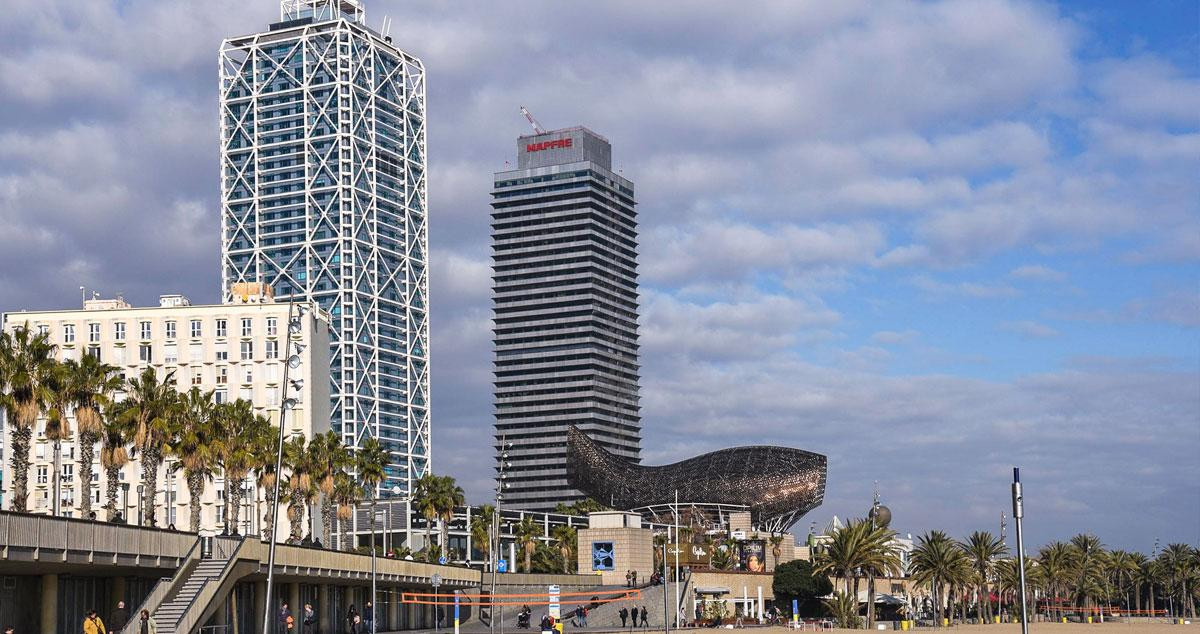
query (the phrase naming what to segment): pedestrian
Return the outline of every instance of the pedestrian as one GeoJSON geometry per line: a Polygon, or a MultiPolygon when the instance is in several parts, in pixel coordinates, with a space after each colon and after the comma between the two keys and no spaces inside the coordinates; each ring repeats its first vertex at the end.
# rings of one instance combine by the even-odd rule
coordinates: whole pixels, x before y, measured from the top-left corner
{"type": "Polygon", "coordinates": [[[316,619],[314,609],[310,603],[306,603],[304,608],[302,624],[303,623],[305,632],[316,633],[316,619]]]}
{"type": "Polygon", "coordinates": [[[641,609],[641,621],[644,628],[648,626],[648,611],[647,606],[643,605],[641,609]]]}
{"type": "Polygon", "coordinates": [[[289,634],[293,631],[295,622],[294,618],[289,608],[288,603],[285,601],[281,603],[277,625],[278,631],[282,634],[289,634]]]}
{"type": "Polygon", "coordinates": [[[118,601],[117,606],[110,615],[108,625],[115,632],[121,631],[127,624],[129,620],[129,614],[124,601],[118,601]]]}
{"type": "Polygon", "coordinates": [[[346,618],[346,632],[349,634],[358,634],[358,625],[359,617],[355,607],[352,603],[349,607],[346,618]]]}
{"type": "Polygon", "coordinates": [[[15,629],[11,626],[6,626],[3,630],[3,634],[15,634],[15,629]]]}
{"type": "Polygon", "coordinates": [[[581,623],[581,627],[587,627],[588,606],[580,606],[579,611],[581,623]]]}
{"type": "Polygon", "coordinates": [[[373,623],[374,618],[373,609],[373,604],[371,601],[367,601],[362,614],[362,619],[366,632],[374,632],[373,623]]]}
{"type": "Polygon", "coordinates": [[[83,634],[108,634],[103,622],[99,617],[94,609],[88,609],[83,625],[83,634]]]}
{"type": "Polygon", "coordinates": [[[621,620],[621,627],[624,628],[626,627],[626,623],[629,615],[629,611],[626,607],[622,607],[618,614],[621,620]]]}
{"type": "MultiPolygon", "coordinates": [[[[142,609],[140,615],[138,630],[138,634],[157,634],[157,626],[156,622],[151,616],[147,609],[142,609]]],[[[114,632],[118,632],[120,630],[114,630],[114,632]]]]}

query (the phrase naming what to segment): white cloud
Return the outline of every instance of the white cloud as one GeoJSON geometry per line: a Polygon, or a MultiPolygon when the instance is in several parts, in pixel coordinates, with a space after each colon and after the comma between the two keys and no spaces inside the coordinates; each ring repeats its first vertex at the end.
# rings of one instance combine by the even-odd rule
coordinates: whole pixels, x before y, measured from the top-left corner
{"type": "Polygon", "coordinates": [[[1007,321],[1000,324],[1001,330],[1017,334],[1026,339],[1045,339],[1058,337],[1061,333],[1053,328],[1044,324],[1028,320],[1022,320],[1018,321],[1007,321]]]}
{"type": "Polygon", "coordinates": [[[1010,278],[1023,280],[1027,280],[1041,282],[1058,282],[1065,281],[1067,275],[1064,273],[1042,265],[1031,265],[1019,266],[1011,270],[1008,275],[1010,278]]]}

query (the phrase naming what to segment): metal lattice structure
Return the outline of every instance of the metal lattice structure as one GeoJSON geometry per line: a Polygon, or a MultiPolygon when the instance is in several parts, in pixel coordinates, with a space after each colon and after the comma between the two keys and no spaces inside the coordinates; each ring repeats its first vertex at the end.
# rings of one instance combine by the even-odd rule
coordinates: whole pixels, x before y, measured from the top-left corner
{"type": "Polygon", "coordinates": [[[642,466],[628,462],[612,454],[574,426],[568,432],[568,472],[571,485],[602,502],[619,509],[652,508],[672,504],[677,490],[681,508],[707,505],[715,508],[725,505],[749,507],[754,525],[771,532],[784,532],[805,514],[822,503],[825,489],[827,461],[824,455],[791,448],[768,446],[747,446],[716,451],[664,466],[642,466]]]}
{"type": "Polygon", "coordinates": [[[273,285],[277,300],[313,300],[331,315],[331,426],[355,449],[368,437],[377,437],[392,457],[382,491],[399,484],[405,490],[430,468],[425,82],[422,63],[364,25],[362,4],[356,0],[282,0],[280,21],[266,32],[225,40],[219,53],[222,162],[222,289],[237,281],[260,281],[273,285]]]}

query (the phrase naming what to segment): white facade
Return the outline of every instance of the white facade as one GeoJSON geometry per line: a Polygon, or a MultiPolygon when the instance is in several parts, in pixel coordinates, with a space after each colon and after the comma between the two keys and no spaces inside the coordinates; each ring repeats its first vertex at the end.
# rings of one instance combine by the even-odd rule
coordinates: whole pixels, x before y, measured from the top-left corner
{"type": "MultiPolygon", "coordinates": [[[[289,339],[289,305],[262,297],[255,303],[192,306],[181,295],[163,296],[158,307],[135,308],[121,300],[88,300],[83,310],[25,311],[4,314],[3,326],[8,332],[27,324],[31,330],[47,332],[60,360],[78,359],[85,354],[97,355],[102,362],[120,368],[124,378],[133,378],[149,367],[155,369],[160,379],[173,372],[180,393],[197,387],[204,391],[213,390],[217,402],[241,399],[253,403],[254,409],[278,426],[283,375],[289,339]]],[[[298,390],[294,382],[286,394],[297,402],[287,413],[288,434],[308,437],[329,430],[328,355],[328,317],[310,304],[291,339],[293,356],[299,347],[300,364],[289,370],[289,382],[303,380],[298,390]]],[[[105,521],[105,477],[96,448],[92,483],[78,482],[76,438],[70,438],[62,443],[62,515],[79,517],[79,496],[89,494],[98,518],[105,521]]],[[[36,513],[52,513],[53,444],[44,437],[44,419],[34,429],[29,477],[29,511],[36,513]]],[[[169,470],[174,458],[168,455],[158,475],[159,496],[170,495],[170,503],[160,496],[156,518],[157,526],[188,529],[190,497],[181,473],[169,470]]],[[[141,464],[134,459],[122,471],[118,506],[132,524],[139,518],[141,464]]],[[[219,476],[206,487],[202,502],[201,529],[218,531],[222,528],[224,480],[219,476]]],[[[262,512],[249,512],[243,507],[241,532],[257,532],[262,512]]],[[[11,505],[12,466],[3,464],[4,509],[11,505]]],[[[281,511],[280,536],[286,536],[287,523],[281,511]]],[[[260,490],[255,496],[247,496],[246,505],[263,498],[260,490]]]]}

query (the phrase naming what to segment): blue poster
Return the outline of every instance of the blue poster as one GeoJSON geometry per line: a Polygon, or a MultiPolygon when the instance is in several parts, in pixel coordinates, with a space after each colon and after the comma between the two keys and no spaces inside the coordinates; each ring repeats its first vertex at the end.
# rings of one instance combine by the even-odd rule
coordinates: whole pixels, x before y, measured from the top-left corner
{"type": "Polygon", "coordinates": [[[596,571],[610,571],[615,569],[613,542],[592,542],[592,558],[593,560],[592,569],[596,571]]]}

